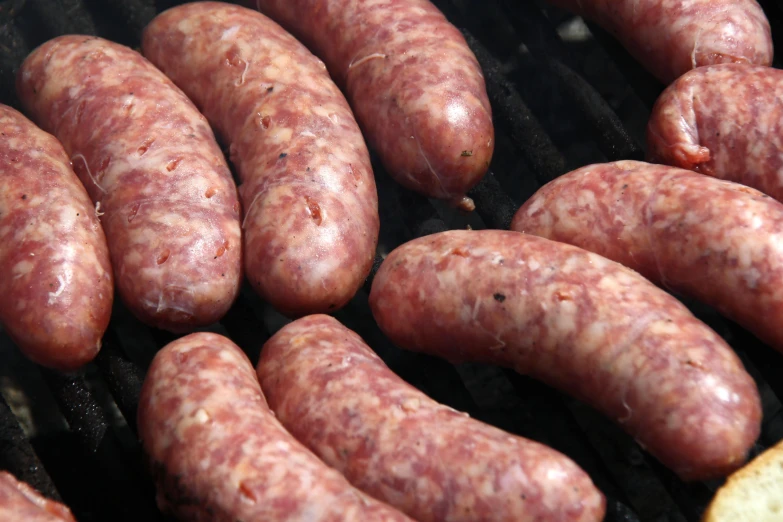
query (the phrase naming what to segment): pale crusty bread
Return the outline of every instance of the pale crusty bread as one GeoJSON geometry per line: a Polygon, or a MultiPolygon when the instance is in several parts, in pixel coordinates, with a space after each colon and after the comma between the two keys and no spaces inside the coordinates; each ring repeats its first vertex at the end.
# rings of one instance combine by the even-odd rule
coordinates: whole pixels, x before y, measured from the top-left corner
{"type": "Polygon", "coordinates": [[[718,491],[704,515],[703,522],[783,522],[783,440],[779,443],[761,454],[748,464],[730,476],[726,482],[718,491]]]}

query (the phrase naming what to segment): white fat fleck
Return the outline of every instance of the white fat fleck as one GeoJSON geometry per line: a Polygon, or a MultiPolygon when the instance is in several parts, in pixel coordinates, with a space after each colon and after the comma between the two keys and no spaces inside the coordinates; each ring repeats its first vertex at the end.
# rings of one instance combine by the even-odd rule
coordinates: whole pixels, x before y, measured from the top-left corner
{"type": "Polygon", "coordinates": [[[66,279],[62,275],[58,275],[57,277],[59,285],[55,292],[49,292],[49,297],[46,304],[50,305],[53,304],[57,297],[61,295],[66,285],[66,279]]]}
{"type": "Polygon", "coordinates": [[[307,131],[307,130],[300,133],[300,136],[316,138],[317,136],[313,133],[311,131],[307,131]]]}
{"type": "Polygon", "coordinates": [[[21,261],[15,265],[12,269],[13,279],[17,279],[27,275],[31,272],[34,266],[33,262],[27,261],[21,261]]]}
{"type": "Polygon", "coordinates": [[[202,424],[206,423],[211,419],[209,415],[203,408],[199,408],[195,413],[194,416],[197,421],[202,424]]]}
{"type": "Polygon", "coordinates": [[[760,271],[757,268],[753,267],[745,271],[743,278],[746,284],[749,289],[756,289],[758,285],[758,282],[761,277],[760,271]]]}
{"type": "Polygon", "coordinates": [[[238,25],[236,25],[224,30],[221,36],[221,40],[231,40],[236,35],[240,28],[238,25]]]}
{"type": "Polygon", "coordinates": [[[103,216],[104,214],[105,213],[100,210],[101,204],[101,203],[99,200],[97,203],[96,201],[95,212],[96,216],[99,217],[103,216]]]}

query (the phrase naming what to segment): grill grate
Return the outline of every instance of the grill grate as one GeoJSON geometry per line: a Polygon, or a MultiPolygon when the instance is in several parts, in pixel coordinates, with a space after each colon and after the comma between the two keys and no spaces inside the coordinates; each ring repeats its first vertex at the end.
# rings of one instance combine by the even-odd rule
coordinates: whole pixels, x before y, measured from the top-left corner
{"type": "MultiPolygon", "coordinates": [[[[516,208],[543,184],[572,169],[590,162],[643,158],[644,124],[662,87],[607,34],[588,23],[592,39],[563,37],[563,26],[575,23],[570,15],[543,5],[543,1],[495,0],[442,0],[434,2],[463,32],[484,70],[496,128],[497,146],[490,173],[470,193],[476,204],[476,216],[465,217],[394,184],[373,156],[380,201],[382,228],[377,259],[363,292],[335,316],[360,334],[399,375],[437,400],[511,432],[543,442],[568,455],[585,469],[608,498],[607,522],[657,521],[696,522],[720,482],[685,484],[641,450],[631,438],[588,406],[513,372],[482,365],[452,365],[438,359],[397,349],[378,329],[367,306],[368,287],[385,254],[408,239],[452,228],[507,228],[516,208]]],[[[0,355],[5,367],[0,377],[0,464],[53,499],[62,497],[81,522],[104,520],[165,520],[155,507],[153,485],[143,469],[135,419],[143,376],[156,350],[175,338],[170,334],[143,326],[117,301],[100,356],[82,372],[67,375],[34,367],[16,354],[6,336],[0,336],[0,355]]],[[[48,38],[71,32],[95,34],[138,48],[142,28],[158,11],[181,2],[169,0],[0,0],[0,102],[20,108],[14,92],[13,73],[30,50],[48,38]]],[[[689,302],[691,309],[735,348],[760,387],[765,415],[762,434],[754,454],[783,438],[783,358],[707,307],[689,302]]],[[[263,342],[286,321],[245,288],[225,319],[207,329],[228,335],[256,361],[263,342]]],[[[777,39],[783,35],[783,2],[761,1],[777,39]]]]}

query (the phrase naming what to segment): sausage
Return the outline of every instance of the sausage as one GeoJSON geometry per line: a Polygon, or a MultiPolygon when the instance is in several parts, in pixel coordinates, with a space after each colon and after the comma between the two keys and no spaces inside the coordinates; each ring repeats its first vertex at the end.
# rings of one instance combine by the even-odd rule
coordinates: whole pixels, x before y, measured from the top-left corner
{"type": "Polygon", "coordinates": [[[677,168],[631,161],[586,166],[552,181],[541,189],[520,208],[512,222],[511,229],[571,244],[609,258],[639,272],[654,283],[706,302],[728,317],[744,326],[771,345],[783,351],[783,333],[779,330],[783,321],[783,251],[780,247],[783,227],[783,205],[758,191],[738,184],[712,178],[677,168]]]}
{"type": "Polygon", "coordinates": [[[102,337],[109,323],[113,298],[113,279],[106,238],[85,189],[71,168],[68,156],[59,142],[14,109],[0,105],[0,234],[0,320],[11,338],[28,358],[41,365],[62,370],[74,370],[92,360],[100,350],[102,337]]]}
{"type": "Polygon", "coordinates": [[[266,301],[290,317],[334,311],[346,304],[361,286],[371,269],[379,232],[377,192],[366,145],[345,98],[331,80],[322,63],[290,35],[262,14],[242,7],[216,2],[197,2],[170,9],[153,20],[143,32],[143,52],[193,99],[230,147],[231,159],[241,178],[240,193],[245,208],[244,225],[245,270],[252,285],[266,301]]]}
{"type": "Polygon", "coordinates": [[[44,497],[29,485],[16,479],[13,475],[5,471],[0,471],[0,520],[9,521],[40,522],[76,522],[70,510],[62,504],[44,497]]]}
{"type": "Polygon", "coordinates": [[[609,32],[648,70],[666,86],[690,70],[707,65],[729,63],[771,65],[773,57],[773,45],[770,26],[764,12],[756,0],[549,0],[553,4],[592,20],[609,32]]]}
{"type": "Polygon", "coordinates": [[[783,71],[769,67],[726,64],[700,68],[685,75],[665,90],[654,106],[647,128],[648,160],[696,171],[711,176],[740,183],[757,189],[783,202],[783,181],[779,174],[783,167],[778,138],[780,131],[779,109],[783,92],[783,71]]]}
{"type": "Polygon", "coordinates": [[[17,76],[17,90],[22,103],[36,122],[61,140],[77,173],[97,207],[106,233],[118,291],[128,308],[145,323],[177,333],[218,321],[227,311],[237,296],[241,280],[240,210],[236,187],[208,123],[183,93],[141,55],[126,47],[96,37],[69,35],[50,40],[32,52],[23,63],[17,76]]]}
{"type": "Polygon", "coordinates": [[[369,142],[377,151],[386,169],[393,178],[404,186],[430,197],[449,200],[467,210],[473,209],[473,202],[464,195],[486,174],[494,149],[494,133],[491,111],[481,68],[462,35],[429,0],[245,0],[289,30],[323,60],[336,82],[345,92],[369,142]]]}
{"type": "Polygon", "coordinates": [[[426,236],[400,246],[387,256],[374,280],[369,303],[379,327],[400,347],[443,357],[453,362],[473,361],[501,365],[533,377],[585,401],[618,423],[655,457],[687,481],[726,475],[741,465],[760,431],[761,410],[758,390],[739,359],[717,334],[698,320],[680,302],[633,271],[603,257],[569,245],[510,231],[485,230],[481,231],[452,231],[426,236]]]}
{"type": "Polygon", "coordinates": [[[328,315],[313,315],[286,325],[264,345],[257,369],[260,384],[276,417],[294,436],[329,465],[342,472],[353,485],[376,498],[389,503],[420,522],[506,521],[601,522],[605,512],[605,500],[585,472],[567,457],[544,445],[501,431],[436,402],[395,375],[359,336],[328,315]]]}
{"type": "Polygon", "coordinates": [[[282,427],[268,407],[249,359],[234,343],[220,335],[202,332],[188,335],[165,346],[155,357],[143,384],[138,411],[139,434],[157,484],[159,508],[185,521],[233,522],[238,520],[274,522],[409,521],[403,514],[353,488],[339,472],[325,465],[282,427]]]}

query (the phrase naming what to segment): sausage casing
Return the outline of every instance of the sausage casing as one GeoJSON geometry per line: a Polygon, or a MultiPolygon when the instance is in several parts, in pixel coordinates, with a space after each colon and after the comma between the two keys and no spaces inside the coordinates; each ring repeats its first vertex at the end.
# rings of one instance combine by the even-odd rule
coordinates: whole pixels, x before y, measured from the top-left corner
{"type": "Polygon", "coordinates": [[[0,105],[0,236],[0,306],[0,318],[7,332],[26,356],[37,363],[62,370],[73,370],[92,360],[100,349],[102,337],[109,323],[113,298],[113,280],[106,238],[86,191],[71,168],[67,154],[59,142],[12,108],[0,105]]]}
{"type": "Polygon", "coordinates": [[[0,520],[12,522],[76,522],[70,510],[63,504],[44,497],[29,485],[16,479],[13,475],[5,471],[0,471],[0,520]]]}
{"type": "Polygon", "coordinates": [[[771,67],[726,64],[700,68],[686,74],[665,90],[654,106],[647,128],[648,159],[652,162],[672,165],[755,188],[783,202],[783,161],[780,138],[783,127],[780,116],[783,96],[783,71],[771,67]]]}
{"type": "Polygon", "coordinates": [[[598,522],[603,520],[605,499],[582,470],[568,458],[547,446],[509,434],[436,402],[395,375],[359,336],[331,317],[320,315],[302,318],[284,327],[264,345],[257,369],[260,384],[277,418],[292,434],[328,464],[342,472],[353,485],[379,499],[388,502],[420,522],[450,521],[525,522],[544,520],[555,522],[598,522]]]}
{"type": "Polygon", "coordinates": [[[440,356],[454,362],[475,361],[498,364],[535,377],[589,403],[618,423],[655,456],[686,480],[725,475],[741,465],[760,431],[761,408],[757,387],[735,354],[718,335],[694,317],[684,305],[631,270],[605,258],[570,245],[509,231],[449,231],[410,241],[388,255],[373,282],[369,305],[380,328],[399,346],[440,356]]]}
{"type": "Polygon", "coordinates": [[[615,36],[637,60],[662,82],[667,85],[691,69],[714,64],[731,63],[770,65],[774,56],[770,25],[762,9],[756,0],[549,0],[554,4],[593,20],[615,36]]]}
{"type": "Polygon", "coordinates": [[[431,197],[446,199],[467,209],[472,208],[472,203],[464,194],[486,174],[494,148],[494,132],[490,108],[481,68],[462,35],[429,0],[247,0],[291,32],[324,60],[335,81],[344,89],[369,142],[378,152],[388,172],[402,185],[431,197]]]}
{"type": "Polygon", "coordinates": [[[230,147],[231,157],[241,179],[240,192],[245,208],[244,224],[245,266],[248,280],[263,298],[284,314],[294,316],[333,311],[347,303],[363,283],[372,265],[379,231],[377,194],[367,148],[345,98],[330,78],[321,61],[275,23],[256,11],[219,2],[196,2],[170,9],[153,20],[143,34],[143,52],[193,99],[230,147]]]}
{"type": "Polygon", "coordinates": [[[101,213],[119,294],[130,310],[140,319],[154,326],[180,332],[215,322],[227,312],[238,293],[241,277],[240,208],[234,181],[207,121],[176,86],[139,54],[128,48],[96,37],[69,35],[50,40],[31,53],[22,65],[17,78],[17,93],[33,119],[60,139],[71,158],[74,169],[101,213]]]}
{"type": "Polygon", "coordinates": [[[339,472],[325,465],[282,427],[268,407],[249,358],[226,337],[209,333],[194,333],[168,344],[155,357],[143,384],[138,411],[139,434],[157,484],[159,508],[185,521],[233,522],[237,521],[296,522],[381,521],[410,522],[403,514],[353,488],[339,472]]]}
{"type": "Polygon", "coordinates": [[[637,271],[655,283],[704,301],[747,328],[779,350],[783,350],[783,249],[783,205],[754,189],[676,168],[632,161],[587,166],[565,175],[544,186],[519,209],[511,225],[513,230],[571,244],[609,258],[637,271]]]}

